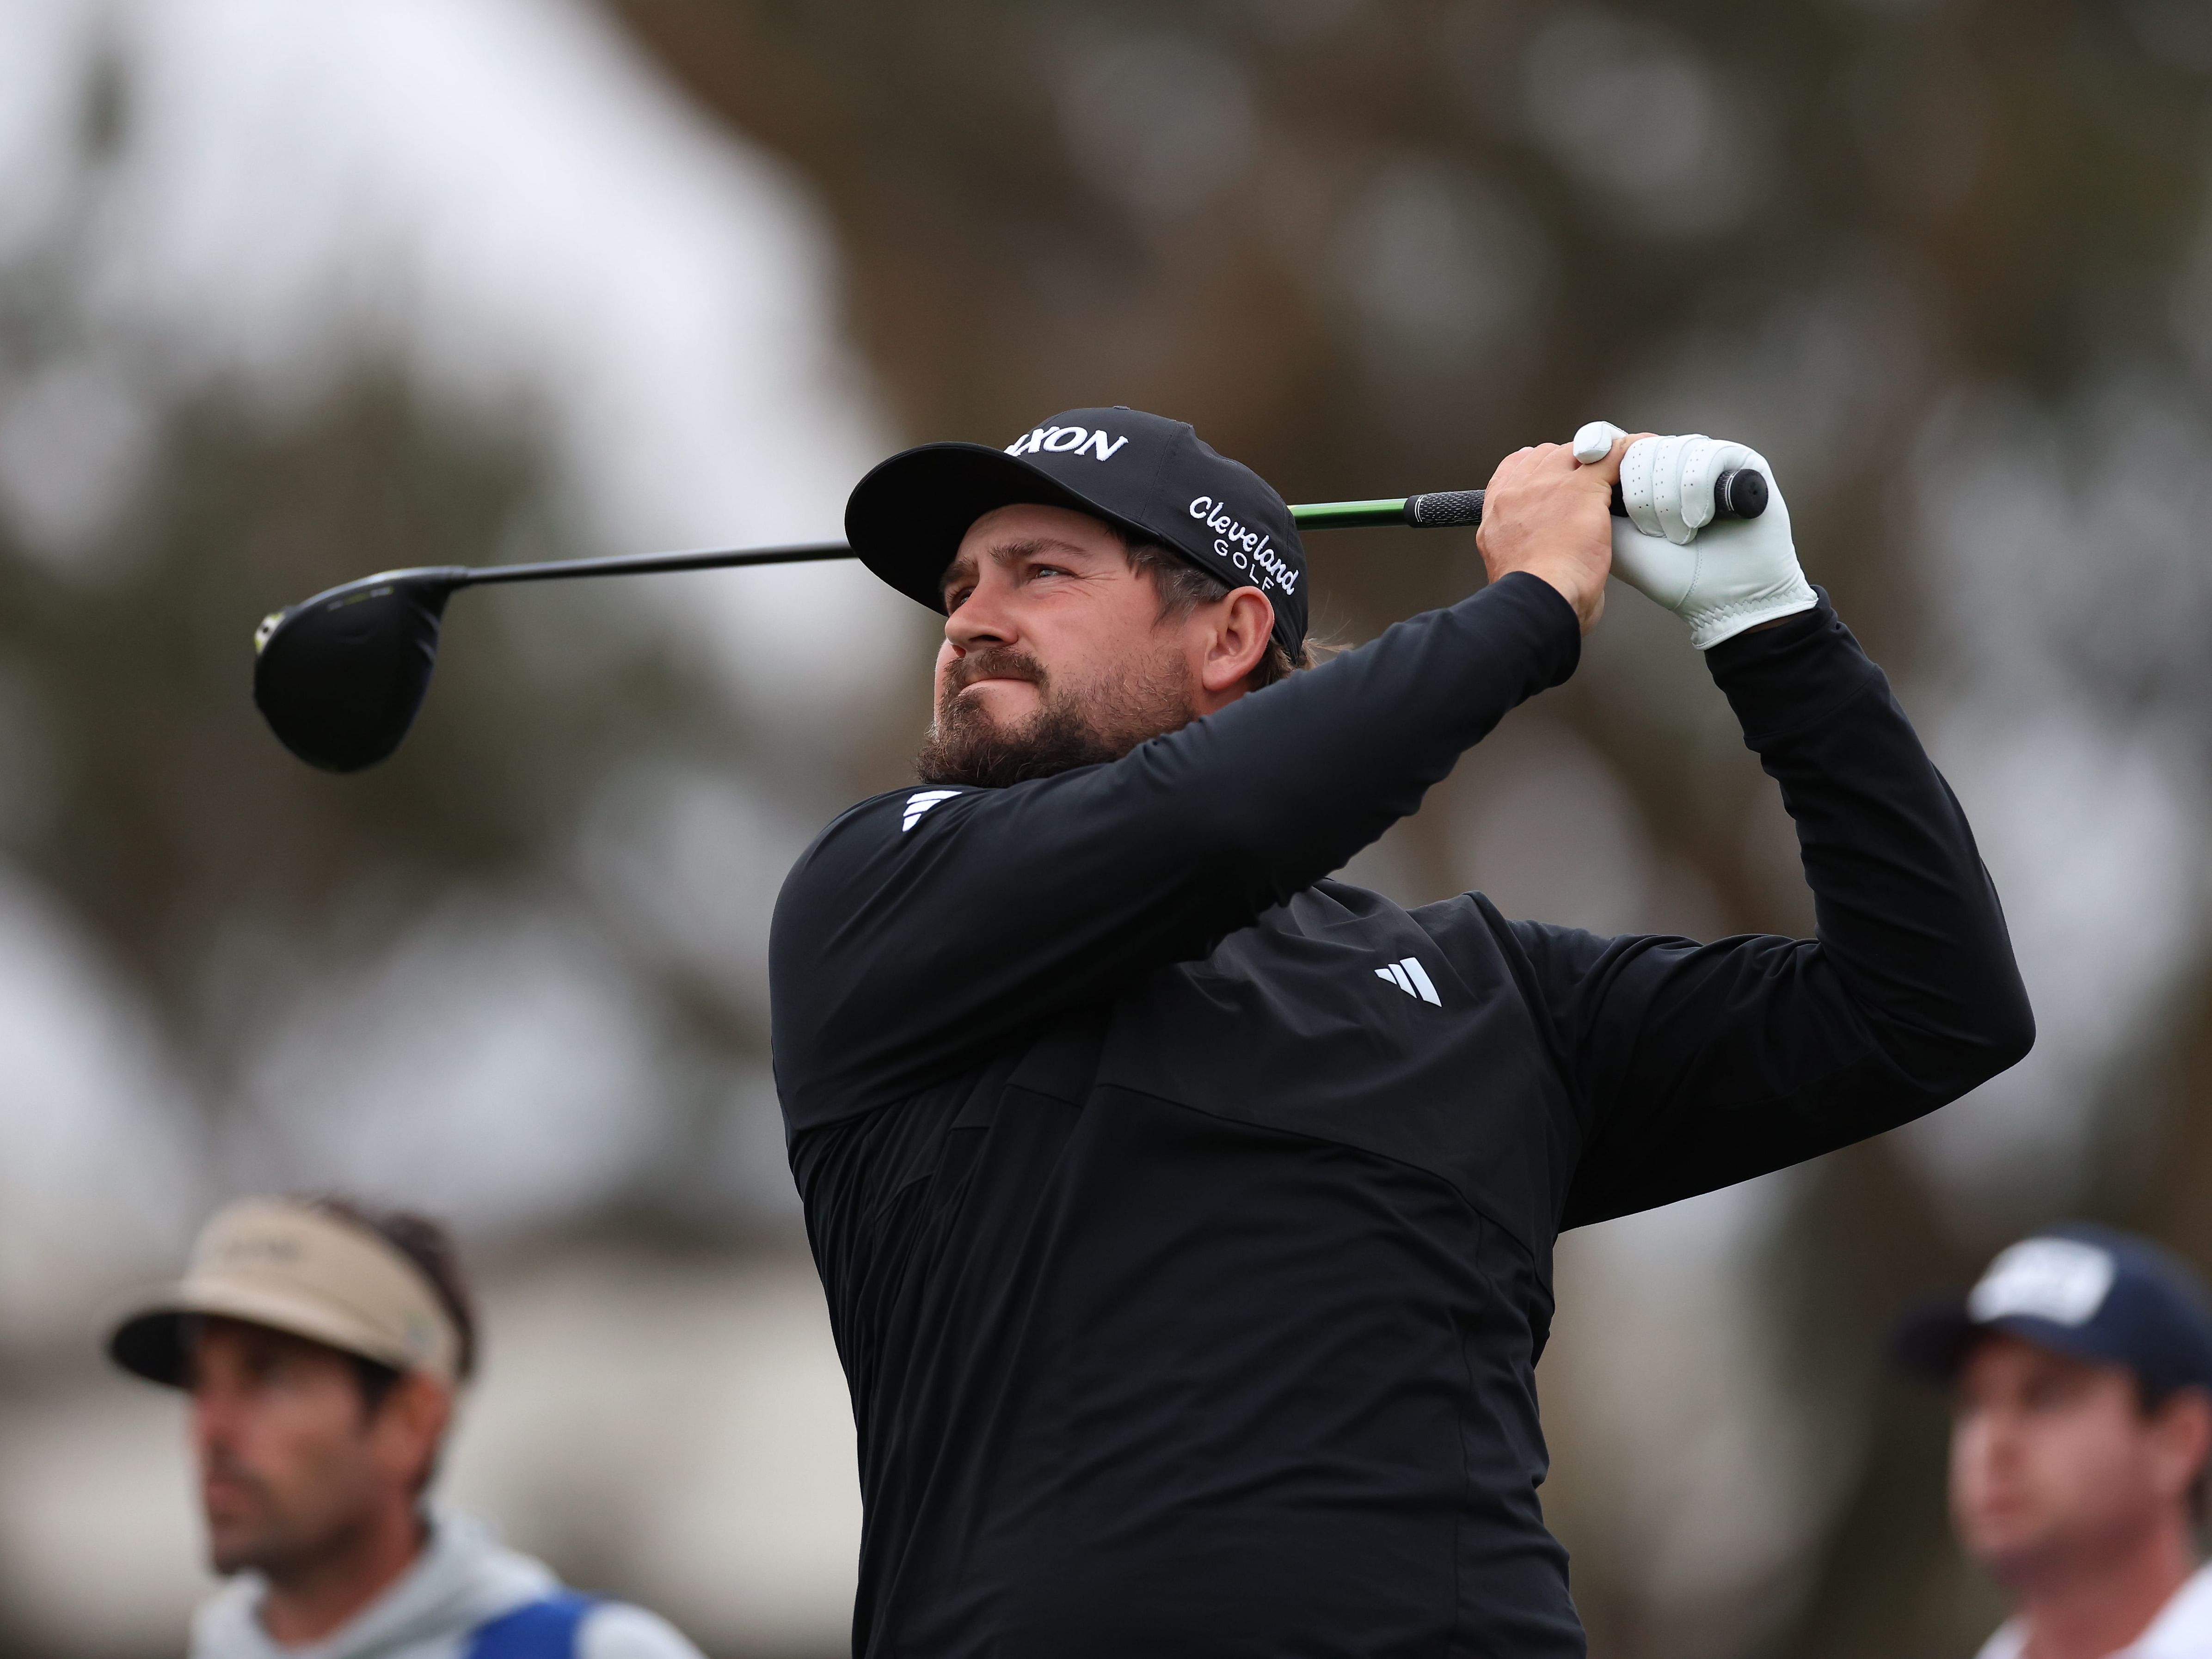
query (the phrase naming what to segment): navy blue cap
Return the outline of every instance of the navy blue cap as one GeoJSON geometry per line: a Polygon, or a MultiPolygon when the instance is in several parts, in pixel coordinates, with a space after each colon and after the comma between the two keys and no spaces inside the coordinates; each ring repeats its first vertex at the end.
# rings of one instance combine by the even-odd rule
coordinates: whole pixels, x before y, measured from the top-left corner
{"type": "Polygon", "coordinates": [[[2199,1276],[2179,1258],[2146,1238],[2089,1223],[2069,1223],[2045,1229],[2001,1252],[1967,1295],[1927,1302],[1901,1317],[1893,1334],[1892,1353],[1901,1365],[1941,1382],[1954,1379],[1976,1341],[1986,1333],[2001,1332],[2075,1359],[2129,1367],[2154,1399],[2184,1385],[2212,1388],[2212,1303],[2199,1276]]]}
{"type": "Polygon", "coordinates": [[[1124,408],[1066,410],[1023,433],[1003,449],[962,442],[935,442],[904,451],[879,463],[854,487],[846,512],[847,539],[864,564],[891,587],[942,613],[942,577],[975,519],[1000,507],[1021,502],[1063,506],[1102,518],[1139,541],[1160,544],[1235,587],[1257,586],[1274,608],[1273,634],[1295,657],[1309,626],[1304,554],[1295,522],[1281,496],[1249,469],[1212,451],[1188,424],[1124,408]]]}

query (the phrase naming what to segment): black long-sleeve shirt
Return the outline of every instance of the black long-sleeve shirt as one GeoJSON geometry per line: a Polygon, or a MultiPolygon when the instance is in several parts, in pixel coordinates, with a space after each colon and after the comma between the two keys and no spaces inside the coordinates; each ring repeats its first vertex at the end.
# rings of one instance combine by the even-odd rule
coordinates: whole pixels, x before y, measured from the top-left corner
{"type": "Polygon", "coordinates": [[[1540,579],[1519,574],[1106,764],[1001,790],[904,790],[859,805],[830,825],[787,881],[771,934],[774,1049],[793,1166],[854,1401],[866,1513],[854,1647],[866,1656],[1582,1655],[1564,1553],[1543,1528],[1536,1492],[1547,1467],[1532,1374],[1549,1329],[1553,1243],[1559,1230],[1683,1198],[1832,1149],[1923,1114],[2014,1063],[2033,1035],[2000,910],[1962,814],[1875,667],[1827,607],[1715,647],[1708,662],[1797,824],[1819,938],[1613,938],[1504,917],[1479,893],[1410,910],[1327,875],[1382,833],[1515,705],[1569,675],[1580,646],[1571,609],[1540,579]]]}

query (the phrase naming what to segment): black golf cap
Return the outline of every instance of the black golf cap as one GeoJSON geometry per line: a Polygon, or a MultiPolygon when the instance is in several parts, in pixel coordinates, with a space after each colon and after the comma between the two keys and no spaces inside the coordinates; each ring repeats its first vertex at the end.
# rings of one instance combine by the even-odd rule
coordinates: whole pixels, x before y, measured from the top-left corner
{"type": "Polygon", "coordinates": [[[942,614],[941,580],[969,528],[988,512],[1021,502],[1065,507],[1102,518],[1138,541],[1160,544],[1232,586],[1258,586],[1274,608],[1273,634],[1294,657],[1304,642],[1308,620],[1304,553],[1289,509],[1278,493],[1249,468],[1218,454],[1186,423],[1119,407],[1067,410],[1028,430],[1002,450],[963,442],[936,442],[905,451],[877,465],[856,487],[848,502],[846,536],[862,562],[890,586],[942,614]]]}
{"type": "Polygon", "coordinates": [[[1923,1303],[1900,1319],[1893,1334],[1892,1354],[1902,1365],[1935,1381],[1951,1382],[1982,1336],[1997,1331],[2076,1359],[2127,1367],[2136,1374],[2148,1397],[2158,1399],[2185,1385],[2212,1389],[2212,1307],[2203,1282],[2185,1263],[2146,1238],[2093,1224],[2072,1223],[2047,1228],[2001,1251],[1969,1293],[1923,1303]]]}

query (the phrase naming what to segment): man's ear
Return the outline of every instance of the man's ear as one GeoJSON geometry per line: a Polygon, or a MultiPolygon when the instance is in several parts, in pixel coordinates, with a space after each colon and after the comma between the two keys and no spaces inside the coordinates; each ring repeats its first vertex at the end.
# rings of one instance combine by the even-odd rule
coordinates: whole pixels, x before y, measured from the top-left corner
{"type": "Polygon", "coordinates": [[[1200,612],[1208,624],[1199,672],[1201,689],[1215,698],[1239,691],[1261,661],[1268,646],[1273,619],[1273,607],[1258,588],[1249,586],[1236,590],[1200,612]]]}
{"type": "Polygon", "coordinates": [[[412,1489],[425,1483],[453,1418],[454,1398],[452,1389],[436,1377],[420,1371],[405,1371],[386,1396],[369,1428],[377,1462],[392,1479],[412,1489]]]}
{"type": "Polygon", "coordinates": [[[2203,1474],[2208,1459],[2212,1457],[2212,1395],[2201,1388],[2185,1387],[2176,1390],[2159,1405],[2155,1416],[2160,1486],[2175,1497],[2185,1493],[2203,1474]]]}

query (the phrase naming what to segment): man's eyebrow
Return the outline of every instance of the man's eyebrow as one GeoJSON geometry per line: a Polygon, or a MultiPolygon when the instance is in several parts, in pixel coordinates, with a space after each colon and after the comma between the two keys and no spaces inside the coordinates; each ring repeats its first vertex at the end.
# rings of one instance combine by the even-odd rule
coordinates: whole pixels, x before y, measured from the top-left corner
{"type": "MultiPolygon", "coordinates": [[[[994,563],[1006,564],[1053,551],[1090,556],[1094,550],[1060,538],[1045,536],[991,543],[983,551],[994,563]]],[[[956,556],[940,580],[940,594],[964,575],[972,573],[976,561],[972,555],[963,553],[956,556]]]]}
{"type": "Polygon", "coordinates": [[[1091,550],[1076,543],[1055,537],[1042,536],[1020,541],[994,543],[987,550],[992,560],[1003,563],[1052,550],[1088,554],[1091,550]]]}

